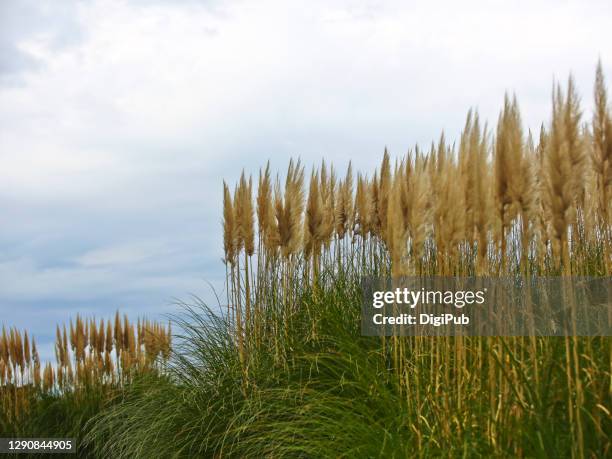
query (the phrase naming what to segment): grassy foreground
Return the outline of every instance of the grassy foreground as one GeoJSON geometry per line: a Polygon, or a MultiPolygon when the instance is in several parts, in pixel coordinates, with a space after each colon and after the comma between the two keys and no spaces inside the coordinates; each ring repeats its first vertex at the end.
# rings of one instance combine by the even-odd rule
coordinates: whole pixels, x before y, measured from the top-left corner
{"type": "MultiPolygon", "coordinates": [[[[288,322],[270,317],[270,323],[285,331],[276,343],[267,339],[259,346],[251,348],[246,362],[241,363],[239,349],[228,332],[228,323],[199,305],[181,318],[182,339],[168,378],[145,379],[128,387],[123,400],[95,419],[88,438],[103,457],[567,457],[575,447],[572,424],[568,414],[567,375],[563,364],[565,345],[562,338],[538,338],[536,360],[524,358],[531,353],[532,342],[525,338],[462,338],[463,355],[454,351],[459,344],[452,338],[413,342],[405,347],[408,369],[400,380],[391,365],[392,357],[382,349],[378,338],[360,336],[359,319],[362,298],[357,280],[344,273],[333,278],[333,287],[300,292],[302,308],[288,322]],[[439,366],[431,352],[444,352],[445,365],[439,366]],[[492,404],[491,385],[496,385],[502,398],[492,404]],[[460,376],[457,372],[465,358],[469,363],[460,376]],[[244,380],[243,363],[248,369],[248,380],[244,380]],[[536,365],[542,377],[535,381],[536,365]]],[[[609,389],[609,338],[580,339],[580,352],[589,352],[588,381],[583,403],[585,436],[583,445],[589,457],[605,457],[610,448],[609,389]]]]}
{"type": "MultiPolygon", "coordinates": [[[[392,367],[392,355],[383,351],[378,338],[360,336],[361,293],[358,280],[343,272],[333,277],[333,288],[300,291],[302,308],[287,323],[279,317],[268,317],[269,323],[286,330],[278,342],[267,340],[258,347],[252,347],[246,364],[250,375],[246,384],[239,349],[231,335],[229,323],[196,300],[176,319],[174,352],[166,372],[141,374],[109,398],[76,399],[71,395],[40,400],[30,415],[30,429],[22,435],[74,435],[79,439],[81,457],[131,458],[144,457],[570,457],[575,444],[570,420],[563,338],[537,338],[537,362],[529,359],[532,343],[526,338],[463,338],[464,355],[448,350],[457,348],[457,338],[437,338],[405,347],[408,370],[400,380],[392,367]],[[491,404],[491,384],[498,385],[503,403],[491,404]],[[445,366],[438,365],[432,354],[436,349],[445,350],[445,366]],[[457,375],[462,359],[467,359],[473,369],[457,375]],[[536,382],[535,367],[542,376],[536,382]]],[[[610,447],[609,338],[583,338],[578,341],[581,353],[589,355],[584,406],[585,449],[589,457],[606,457],[610,447]]]]}

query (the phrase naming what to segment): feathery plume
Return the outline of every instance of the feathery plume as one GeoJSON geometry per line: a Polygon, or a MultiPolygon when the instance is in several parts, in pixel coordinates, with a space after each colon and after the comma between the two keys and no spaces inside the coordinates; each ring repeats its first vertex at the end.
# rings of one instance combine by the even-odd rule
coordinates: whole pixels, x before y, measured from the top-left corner
{"type": "Polygon", "coordinates": [[[236,230],[235,223],[234,208],[231,195],[227,184],[223,182],[224,191],[223,208],[223,234],[224,244],[225,262],[233,265],[235,261],[236,249],[236,230]]]}

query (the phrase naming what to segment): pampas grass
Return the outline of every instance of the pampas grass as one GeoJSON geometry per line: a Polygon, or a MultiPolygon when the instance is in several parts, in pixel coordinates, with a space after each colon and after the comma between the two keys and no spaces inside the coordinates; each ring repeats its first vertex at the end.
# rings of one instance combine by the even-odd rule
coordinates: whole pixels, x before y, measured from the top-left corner
{"type": "MultiPolygon", "coordinates": [[[[351,163],[336,188],[333,174],[328,174],[325,163],[311,172],[306,202],[303,207],[303,170],[299,163],[290,162],[284,192],[277,184],[274,195],[275,219],[263,217],[272,205],[267,166],[258,197],[260,239],[265,240],[273,227],[278,229],[281,258],[268,249],[258,255],[263,259],[274,258],[275,264],[258,262],[259,272],[252,287],[258,300],[257,320],[274,343],[274,353],[286,368],[292,360],[289,331],[305,304],[299,292],[311,292],[315,297],[333,286],[337,275],[356,280],[362,276],[390,274],[394,279],[408,274],[457,276],[558,275],[609,275],[610,258],[609,193],[610,112],[601,69],[598,65],[595,90],[596,112],[591,126],[582,125],[578,96],[571,77],[565,89],[556,83],[553,93],[551,119],[536,141],[530,131],[525,136],[517,98],[506,94],[495,132],[488,132],[475,111],[469,111],[457,150],[444,137],[424,155],[418,145],[393,164],[386,148],[379,169],[370,176],[360,173],[354,181],[351,163]],[[269,315],[265,308],[271,308],[281,315],[269,315]],[[592,193],[597,205],[588,204],[592,193]],[[275,321],[282,316],[282,327],[275,321]]],[[[456,391],[441,407],[446,413],[460,408],[472,389],[466,383],[475,372],[483,376],[473,383],[487,396],[489,417],[485,442],[496,452],[506,451],[521,456],[524,452],[518,443],[503,444],[504,429],[513,429],[510,416],[535,417],[524,398],[543,389],[540,373],[557,350],[555,339],[456,338],[396,338],[381,341],[381,354],[398,379],[400,392],[419,398],[441,384],[456,391]],[[435,386],[414,386],[407,368],[412,368],[435,386]],[[427,355],[428,367],[418,369],[427,355]],[[418,349],[421,354],[416,358],[409,349],[418,349]],[[525,371],[534,379],[525,380],[525,371]]],[[[586,431],[587,418],[603,415],[592,404],[585,415],[588,397],[605,407],[600,393],[587,396],[585,374],[597,374],[597,385],[604,383],[610,372],[592,364],[594,339],[565,338],[562,349],[566,412],[572,446],[566,453],[583,458],[589,449],[586,431]]],[[[238,343],[254,353],[262,344],[261,335],[256,342],[237,317],[231,322],[238,343]]],[[[248,283],[248,274],[238,274],[238,279],[227,276],[233,292],[240,292],[240,275],[248,283]]],[[[449,435],[450,424],[440,418],[441,436],[449,435]]],[[[319,336],[319,325],[313,322],[309,337],[319,336]]],[[[606,434],[597,438],[609,450],[609,439],[606,434]]]]}
{"type": "MultiPolygon", "coordinates": [[[[0,343],[0,377],[4,396],[32,383],[43,394],[68,394],[101,383],[118,388],[121,394],[87,424],[86,448],[99,457],[606,457],[612,453],[610,399],[610,337],[393,337],[389,339],[360,336],[361,282],[366,276],[457,276],[609,276],[611,264],[610,189],[611,114],[600,64],[596,72],[594,120],[585,125],[573,81],[554,87],[551,118],[536,135],[524,131],[517,97],[505,96],[495,130],[488,130],[476,111],[469,111],[458,145],[447,142],[444,134],[426,151],[417,145],[395,160],[385,148],[379,168],[358,173],[350,165],[337,175],[333,166],[323,162],[306,177],[301,161],[290,160],[283,185],[268,164],[259,173],[256,191],[245,171],[233,189],[223,182],[223,242],[228,304],[218,314],[196,298],[175,320],[178,330],[170,353],[170,329],[141,320],[135,327],[117,313],[113,321],[97,322],[78,317],[65,328],[56,328],[57,365],[42,364],[31,336],[13,329],[3,331],[0,343]]],[[[10,395],[10,409],[27,410],[21,398],[10,395]]]]}
{"type": "Polygon", "coordinates": [[[138,321],[137,327],[124,316],[122,321],[117,311],[114,332],[110,325],[112,321],[98,323],[93,319],[86,320],[78,315],[68,326],[56,327],[55,349],[56,363],[41,362],[35,340],[26,333],[13,328],[8,331],[3,327],[0,345],[0,432],[7,436],[40,436],[49,431],[54,431],[56,435],[81,437],[80,424],[77,413],[88,412],[90,417],[112,398],[135,379],[146,373],[156,373],[162,370],[170,356],[171,332],[169,327],[148,320],[138,321]],[[57,421],[57,430],[53,430],[53,424],[41,428],[39,424],[46,414],[40,409],[53,399],[56,405],[75,411],[73,417],[70,412],[64,414],[65,418],[57,421]]]}

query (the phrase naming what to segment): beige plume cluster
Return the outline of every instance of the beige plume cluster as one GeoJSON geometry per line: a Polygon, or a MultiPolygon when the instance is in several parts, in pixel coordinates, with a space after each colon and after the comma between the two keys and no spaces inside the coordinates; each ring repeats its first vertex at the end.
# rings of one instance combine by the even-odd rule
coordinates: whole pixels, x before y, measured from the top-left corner
{"type": "Polygon", "coordinates": [[[137,325],[132,324],[125,315],[122,319],[118,311],[113,321],[83,319],[78,315],[68,326],[56,327],[55,351],[56,363],[46,362],[43,367],[34,340],[29,338],[27,331],[21,332],[13,327],[7,331],[4,326],[0,340],[0,397],[5,414],[14,417],[26,412],[32,392],[60,393],[85,390],[92,388],[114,388],[126,384],[137,374],[146,371],[159,370],[170,357],[171,341],[171,326],[138,318],[137,325]]]}
{"type": "Polygon", "coordinates": [[[291,160],[283,182],[277,174],[274,184],[269,164],[260,172],[253,213],[252,180],[243,174],[233,193],[225,183],[223,220],[225,259],[228,270],[228,316],[235,325],[241,352],[246,354],[247,340],[262,334],[262,307],[276,297],[288,312],[297,307],[296,287],[303,280],[315,287],[325,280],[321,273],[343,267],[359,274],[426,275],[588,274],[611,274],[612,119],[602,71],[598,65],[595,88],[595,114],[590,123],[582,115],[572,77],[564,88],[558,84],[554,88],[550,123],[543,124],[538,137],[524,130],[517,97],[506,95],[495,129],[483,125],[477,112],[470,110],[458,145],[447,143],[444,133],[427,151],[415,146],[404,157],[393,160],[385,149],[380,167],[371,174],[354,174],[351,164],[341,178],[325,162],[311,171],[306,181],[302,163],[291,160]]]}
{"type": "MultiPolygon", "coordinates": [[[[506,251],[518,249],[524,256],[521,260],[543,270],[547,261],[554,261],[558,267],[571,271],[570,245],[590,243],[605,237],[610,224],[610,213],[612,130],[603,77],[598,66],[595,95],[596,109],[592,124],[584,127],[572,78],[564,91],[559,85],[555,87],[551,123],[541,131],[537,145],[531,133],[524,134],[517,98],[506,96],[494,134],[482,127],[477,112],[469,111],[458,148],[446,143],[444,136],[425,154],[417,147],[393,165],[386,150],[380,168],[369,178],[359,173],[355,186],[351,164],[344,179],[338,180],[333,169],[329,173],[325,164],[311,172],[308,187],[304,189],[304,170],[299,161],[290,163],[283,190],[278,177],[273,192],[269,165],[260,173],[258,193],[256,199],[260,258],[278,258],[287,262],[294,256],[309,262],[309,272],[316,273],[324,252],[334,246],[336,256],[342,258],[345,238],[354,246],[381,245],[375,251],[388,255],[393,272],[442,272],[461,265],[463,273],[510,271],[518,265],[503,266],[513,257],[506,251]],[[545,250],[536,252],[530,243],[536,240],[529,235],[536,235],[545,250]]],[[[251,183],[243,174],[233,196],[225,184],[224,215],[225,260],[234,267],[238,264],[241,251],[249,258],[254,254],[255,241],[251,183]]]]}

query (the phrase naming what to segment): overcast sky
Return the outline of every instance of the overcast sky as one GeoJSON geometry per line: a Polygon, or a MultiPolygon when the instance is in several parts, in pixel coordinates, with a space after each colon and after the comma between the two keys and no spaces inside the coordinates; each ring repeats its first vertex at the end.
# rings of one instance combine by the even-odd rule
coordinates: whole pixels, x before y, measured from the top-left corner
{"type": "Polygon", "coordinates": [[[457,139],[468,108],[477,107],[484,118],[494,123],[505,91],[516,92],[526,126],[535,129],[549,118],[552,79],[565,80],[572,71],[581,94],[585,119],[590,119],[594,68],[600,55],[608,77],[612,75],[612,3],[606,1],[476,1],[378,2],[358,1],[311,1],[85,0],[0,0],[0,323],[30,328],[51,356],[50,338],[55,324],[79,312],[108,318],[116,309],[155,318],[173,310],[172,299],[197,294],[212,302],[213,296],[205,281],[222,288],[220,213],[222,179],[234,182],[243,168],[253,174],[270,158],[274,168],[285,169],[290,156],[301,157],[309,166],[325,157],[343,169],[350,159],[360,170],[370,170],[379,161],[385,145],[398,156],[416,143],[428,145],[444,129],[449,140],[457,139]]]}

